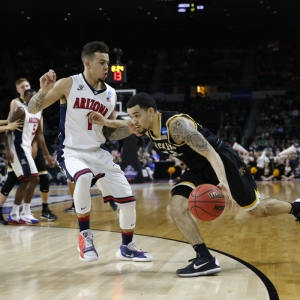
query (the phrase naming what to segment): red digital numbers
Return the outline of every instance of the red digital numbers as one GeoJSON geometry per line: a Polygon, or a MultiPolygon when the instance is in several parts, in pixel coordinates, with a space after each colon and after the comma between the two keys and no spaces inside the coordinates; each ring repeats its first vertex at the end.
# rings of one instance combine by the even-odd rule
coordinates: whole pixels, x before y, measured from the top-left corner
{"type": "Polygon", "coordinates": [[[116,81],[122,81],[123,77],[123,75],[121,71],[118,71],[113,73],[114,79],[116,81]]]}

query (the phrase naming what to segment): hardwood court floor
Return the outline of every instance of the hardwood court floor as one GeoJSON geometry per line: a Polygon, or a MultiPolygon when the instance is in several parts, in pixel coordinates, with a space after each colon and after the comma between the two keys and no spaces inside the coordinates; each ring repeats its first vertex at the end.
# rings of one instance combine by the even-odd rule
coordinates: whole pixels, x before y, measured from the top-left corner
{"type": "MultiPolygon", "coordinates": [[[[232,211],[225,211],[220,218],[211,222],[196,221],[206,243],[221,264],[222,272],[213,276],[189,278],[178,278],[175,273],[176,269],[186,266],[188,260],[195,256],[192,248],[187,244],[166,212],[170,187],[167,183],[132,184],[137,201],[137,224],[135,240],[138,246],[150,252],[154,257],[153,262],[144,263],[122,262],[114,256],[120,244],[120,238],[118,220],[118,212],[113,212],[108,204],[103,204],[102,198],[98,190],[92,189],[93,198],[92,203],[91,226],[95,236],[95,244],[99,254],[99,262],[86,263],[79,261],[76,247],[78,231],[76,215],[72,213],[65,213],[64,209],[69,206],[71,202],[64,202],[52,205],[52,209],[60,218],[55,222],[41,221],[39,226],[0,226],[0,250],[2,267],[0,273],[1,298],[20,299],[160,299],[242,299],[274,299],[293,300],[300,299],[300,250],[299,234],[300,224],[295,222],[293,217],[288,215],[258,219],[251,217],[236,205],[232,211]]],[[[294,201],[300,194],[300,182],[289,182],[258,183],[261,198],[273,197],[286,201],[294,201]]],[[[51,202],[65,201],[68,197],[66,187],[51,187],[51,202]]],[[[40,207],[36,207],[35,216],[39,217],[40,207]]]]}

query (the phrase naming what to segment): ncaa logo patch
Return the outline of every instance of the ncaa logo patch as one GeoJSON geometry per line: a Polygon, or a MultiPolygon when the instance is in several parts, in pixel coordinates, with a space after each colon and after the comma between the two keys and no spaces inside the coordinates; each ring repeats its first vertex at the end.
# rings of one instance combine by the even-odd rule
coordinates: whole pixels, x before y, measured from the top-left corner
{"type": "Polygon", "coordinates": [[[108,93],[108,97],[105,99],[109,102],[111,102],[112,94],[109,90],[108,93]]]}
{"type": "Polygon", "coordinates": [[[161,130],[161,139],[167,139],[167,128],[166,127],[162,127],[161,130]]]}

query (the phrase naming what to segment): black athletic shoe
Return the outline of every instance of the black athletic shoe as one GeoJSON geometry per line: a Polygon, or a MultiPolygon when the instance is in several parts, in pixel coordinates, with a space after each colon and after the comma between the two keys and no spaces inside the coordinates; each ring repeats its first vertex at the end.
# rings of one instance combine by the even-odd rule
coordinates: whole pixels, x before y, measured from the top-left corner
{"type": "Polygon", "coordinates": [[[75,212],[75,208],[76,207],[72,206],[66,209],[65,208],[65,212],[75,212]]]}
{"type": "Polygon", "coordinates": [[[54,214],[53,214],[51,210],[48,207],[42,211],[41,216],[42,219],[47,219],[49,221],[54,221],[58,219],[58,217],[54,214]]]}
{"type": "Polygon", "coordinates": [[[0,214],[0,225],[8,225],[8,222],[4,219],[2,214],[0,214]]]}
{"type": "Polygon", "coordinates": [[[115,211],[119,208],[118,204],[114,201],[109,201],[110,205],[113,210],[114,211],[115,211]]]}
{"type": "MultiPolygon", "coordinates": [[[[292,203],[295,205],[299,206],[300,208],[300,198],[298,198],[292,203]]],[[[296,219],[295,220],[296,222],[300,222],[300,213],[297,215],[292,214],[294,215],[296,219]]]]}
{"type": "Polygon", "coordinates": [[[209,275],[217,273],[221,271],[221,269],[218,261],[217,258],[213,257],[214,258],[209,259],[205,257],[200,257],[197,253],[197,257],[193,259],[189,260],[189,262],[192,261],[192,263],[186,267],[182,269],[178,269],[176,272],[178,276],[183,277],[194,277],[204,275],[209,275]]]}

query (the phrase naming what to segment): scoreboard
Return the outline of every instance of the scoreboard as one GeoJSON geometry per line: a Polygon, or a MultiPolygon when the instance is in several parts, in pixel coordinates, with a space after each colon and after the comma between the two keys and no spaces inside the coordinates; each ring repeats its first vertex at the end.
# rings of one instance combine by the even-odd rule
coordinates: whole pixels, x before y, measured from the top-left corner
{"type": "Polygon", "coordinates": [[[114,64],[109,66],[109,69],[107,78],[107,82],[110,83],[118,83],[127,82],[127,72],[126,65],[122,64],[114,64]]]}
{"type": "Polygon", "coordinates": [[[185,1],[177,3],[177,12],[180,13],[196,13],[204,10],[204,6],[203,4],[196,1],[190,1],[184,2],[185,1]]]}

